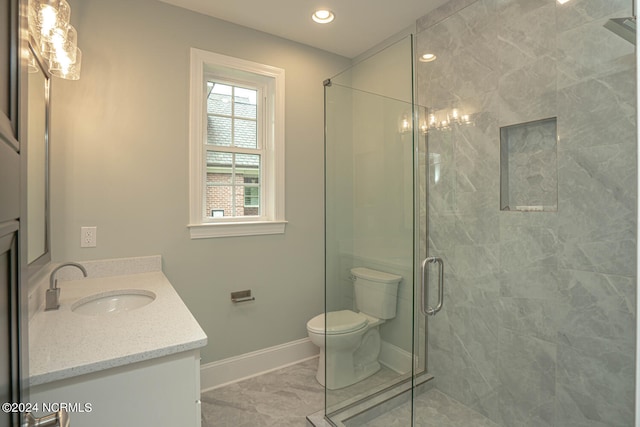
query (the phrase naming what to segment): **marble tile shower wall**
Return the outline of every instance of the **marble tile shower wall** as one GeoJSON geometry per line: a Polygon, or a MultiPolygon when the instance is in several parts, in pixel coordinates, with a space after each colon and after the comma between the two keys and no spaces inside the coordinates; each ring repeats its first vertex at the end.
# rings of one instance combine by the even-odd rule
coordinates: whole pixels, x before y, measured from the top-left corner
{"type": "Polygon", "coordinates": [[[552,0],[452,0],[443,9],[418,20],[417,51],[435,53],[438,60],[417,65],[418,102],[434,111],[449,111],[453,108],[471,116],[471,125],[453,124],[449,129],[428,131],[429,152],[440,154],[440,176],[429,176],[429,252],[444,257],[447,275],[445,309],[429,322],[429,371],[436,376],[437,388],[505,426],[632,426],[634,415],[636,169],[635,70],[634,46],[602,27],[608,18],[631,15],[631,0],[573,0],[561,5],[552,0]],[[500,127],[557,116],[558,212],[500,212],[500,127]]]}

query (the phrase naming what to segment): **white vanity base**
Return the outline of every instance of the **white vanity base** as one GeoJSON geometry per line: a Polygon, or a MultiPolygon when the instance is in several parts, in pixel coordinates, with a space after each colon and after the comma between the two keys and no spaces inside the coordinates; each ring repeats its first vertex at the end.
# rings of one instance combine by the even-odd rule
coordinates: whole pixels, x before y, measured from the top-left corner
{"type": "Polygon", "coordinates": [[[72,427],[150,426],[159,427],[201,427],[200,382],[200,350],[192,350],[95,372],[31,387],[31,403],[38,403],[41,409],[43,403],[71,403],[83,408],[85,403],[91,404],[91,412],[77,412],[69,414],[72,427]]]}

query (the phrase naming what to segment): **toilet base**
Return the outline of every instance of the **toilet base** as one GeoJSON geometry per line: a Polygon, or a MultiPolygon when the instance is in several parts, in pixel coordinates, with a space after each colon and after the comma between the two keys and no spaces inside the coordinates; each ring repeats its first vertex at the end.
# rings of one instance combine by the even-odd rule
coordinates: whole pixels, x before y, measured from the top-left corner
{"type": "Polygon", "coordinates": [[[317,381],[328,389],[333,390],[344,388],[363,380],[379,371],[381,367],[378,358],[380,351],[380,339],[377,327],[367,331],[363,337],[360,346],[354,351],[346,349],[332,348],[328,358],[325,351],[325,347],[321,347],[316,378],[317,381]]]}
{"type": "MultiPolygon", "coordinates": [[[[323,348],[320,353],[318,368],[316,375],[316,379],[320,385],[324,386],[330,390],[335,390],[347,387],[363,380],[375,374],[381,369],[381,365],[377,360],[366,364],[357,366],[353,371],[353,375],[348,375],[332,376],[326,377],[325,362],[325,353],[323,348]],[[325,377],[327,381],[325,383],[325,377]]],[[[336,372],[331,370],[328,372],[336,372]]]]}

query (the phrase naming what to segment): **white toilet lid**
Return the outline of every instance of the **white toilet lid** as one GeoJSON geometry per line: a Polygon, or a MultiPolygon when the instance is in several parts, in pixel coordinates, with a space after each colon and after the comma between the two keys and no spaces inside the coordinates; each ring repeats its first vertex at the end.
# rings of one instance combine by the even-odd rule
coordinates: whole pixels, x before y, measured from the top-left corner
{"type": "Polygon", "coordinates": [[[349,310],[340,310],[342,311],[327,312],[326,329],[325,333],[325,314],[323,313],[313,318],[306,324],[309,331],[320,334],[342,334],[358,330],[366,326],[368,322],[367,317],[349,310]]]}

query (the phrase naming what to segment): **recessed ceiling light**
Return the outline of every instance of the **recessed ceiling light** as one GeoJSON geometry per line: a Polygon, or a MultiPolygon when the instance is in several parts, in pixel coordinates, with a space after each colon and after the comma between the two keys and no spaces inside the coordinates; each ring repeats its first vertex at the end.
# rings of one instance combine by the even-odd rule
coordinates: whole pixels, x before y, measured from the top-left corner
{"type": "Polygon", "coordinates": [[[431,62],[437,59],[435,54],[428,53],[424,53],[426,54],[421,55],[419,59],[419,61],[424,62],[431,62]]]}
{"type": "Polygon", "coordinates": [[[568,2],[569,1],[571,0],[557,0],[558,3],[562,5],[568,2]]]}
{"type": "Polygon", "coordinates": [[[313,20],[318,23],[323,24],[329,23],[333,21],[335,17],[333,13],[330,10],[326,9],[319,9],[314,12],[312,16],[313,20]]]}

